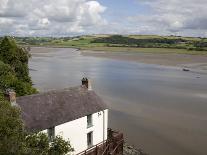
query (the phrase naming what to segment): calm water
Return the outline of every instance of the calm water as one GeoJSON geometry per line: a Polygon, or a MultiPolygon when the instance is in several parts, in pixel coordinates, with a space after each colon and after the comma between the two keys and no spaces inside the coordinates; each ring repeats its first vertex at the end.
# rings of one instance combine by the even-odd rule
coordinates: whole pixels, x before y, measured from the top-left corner
{"type": "Polygon", "coordinates": [[[194,73],[181,71],[175,68],[171,68],[124,61],[119,61],[101,58],[81,56],[79,52],[74,49],[69,49],[33,48],[32,51],[33,56],[29,64],[31,69],[30,73],[35,86],[42,91],[63,88],[80,85],[80,79],[84,76],[91,77],[93,89],[107,102],[110,108],[109,122],[109,126],[113,128],[124,132],[127,142],[141,148],[146,152],[152,155],[207,155],[207,75],[201,75],[194,73]]]}

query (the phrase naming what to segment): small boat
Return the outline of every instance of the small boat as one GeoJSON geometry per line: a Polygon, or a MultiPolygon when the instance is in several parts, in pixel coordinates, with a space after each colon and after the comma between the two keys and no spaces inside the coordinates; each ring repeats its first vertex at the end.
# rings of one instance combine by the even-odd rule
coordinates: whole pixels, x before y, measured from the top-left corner
{"type": "Polygon", "coordinates": [[[191,71],[189,69],[183,68],[183,71],[191,71]]]}

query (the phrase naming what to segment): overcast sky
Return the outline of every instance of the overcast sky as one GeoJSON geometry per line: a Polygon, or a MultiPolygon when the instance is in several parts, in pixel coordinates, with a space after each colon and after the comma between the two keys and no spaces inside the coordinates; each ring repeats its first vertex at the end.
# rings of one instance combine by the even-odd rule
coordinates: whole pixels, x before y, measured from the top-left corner
{"type": "Polygon", "coordinates": [[[170,35],[195,36],[207,37],[207,0],[95,0],[19,0],[0,0],[0,35],[33,36],[67,36],[87,34],[147,34],[170,35]]]}

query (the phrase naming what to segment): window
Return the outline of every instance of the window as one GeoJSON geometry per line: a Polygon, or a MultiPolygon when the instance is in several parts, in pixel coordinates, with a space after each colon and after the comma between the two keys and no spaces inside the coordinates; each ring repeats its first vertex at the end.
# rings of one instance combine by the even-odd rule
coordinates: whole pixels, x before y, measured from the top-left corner
{"type": "Polygon", "coordinates": [[[89,132],[88,134],[87,132],[87,145],[89,149],[93,144],[93,132],[89,132]]]}
{"type": "Polygon", "coordinates": [[[87,128],[88,128],[93,126],[92,119],[92,114],[91,114],[87,116],[87,128]]]}
{"type": "Polygon", "coordinates": [[[47,130],[49,141],[52,141],[55,137],[55,127],[52,127],[48,129],[47,130]]]}

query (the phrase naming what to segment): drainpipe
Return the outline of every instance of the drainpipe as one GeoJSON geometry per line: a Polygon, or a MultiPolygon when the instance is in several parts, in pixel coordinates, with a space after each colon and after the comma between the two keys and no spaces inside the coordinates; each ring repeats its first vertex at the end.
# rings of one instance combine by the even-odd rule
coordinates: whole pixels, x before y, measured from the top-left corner
{"type": "Polygon", "coordinates": [[[105,133],[105,114],[103,109],[103,144],[104,146],[105,133]]]}

